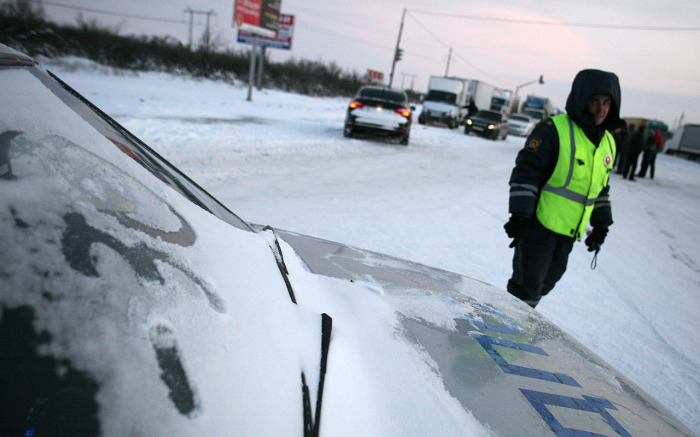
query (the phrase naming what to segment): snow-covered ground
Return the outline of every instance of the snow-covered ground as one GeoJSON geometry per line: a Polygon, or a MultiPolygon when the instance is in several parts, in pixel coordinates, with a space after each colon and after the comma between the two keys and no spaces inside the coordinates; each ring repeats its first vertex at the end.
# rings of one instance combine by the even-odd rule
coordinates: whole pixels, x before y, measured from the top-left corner
{"type": "MultiPolygon", "coordinates": [[[[51,70],[164,156],[247,221],[311,235],[393,255],[463,274],[504,288],[510,274],[512,250],[502,227],[507,219],[508,180],[515,156],[525,139],[511,136],[499,142],[464,135],[462,131],[414,124],[409,147],[382,140],[345,139],[341,133],[347,99],[314,98],[273,91],[254,91],[252,101],[247,101],[247,86],[181,79],[161,74],[120,74],[82,64],[77,70],[75,59],[68,64],[48,66],[51,70]]],[[[568,271],[553,292],[539,303],[538,311],[577,338],[663,403],[671,411],[700,435],[700,220],[700,164],[660,154],[655,179],[624,180],[615,173],[610,181],[615,223],[599,255],[596,270],[591,270],[591,254],[579,243],[570,256],[568,271]]]]}

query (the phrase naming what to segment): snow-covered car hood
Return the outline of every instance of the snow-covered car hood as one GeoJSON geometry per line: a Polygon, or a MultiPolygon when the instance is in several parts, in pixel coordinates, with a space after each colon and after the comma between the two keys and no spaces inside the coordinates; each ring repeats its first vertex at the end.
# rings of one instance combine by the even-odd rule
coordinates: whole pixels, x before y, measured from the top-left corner
{"type": "MultiPolygon", "coordinates": [[[[544,435],[575,435],[574,430],[589,432],[593,435],[693,435],[688,430],[638,387],[564,332],[502,290],[470,278],[364,250],[281,231],[280,236],[292,246],[308,270],[317,274],[347,280],[378,291],[398,314],[400,325],[397,331],[406,341],[420,351],[424,361],[438,375],[445,390],[479,421],[487,425],[495,435],[539,436],[544,435]]],[[[333,402],[327,397],[324,403],[333,402]]]]}
{"type": "Polygon", "coordinates": [[[325,435],[574,435],[573,429],[604,435],[693,435],[649,396],[564,333],[504,291],[466,277],[331,242],[246,224],[132,135],[38,68],[2,67],[0,79],[7,86],[0,93],[0,161],[8,170],[0,181],[0,372],[3,389],[0,424],[11,435],[62,432],[67,435],[150,436],[234,435],[252,436],[325,435]]]}

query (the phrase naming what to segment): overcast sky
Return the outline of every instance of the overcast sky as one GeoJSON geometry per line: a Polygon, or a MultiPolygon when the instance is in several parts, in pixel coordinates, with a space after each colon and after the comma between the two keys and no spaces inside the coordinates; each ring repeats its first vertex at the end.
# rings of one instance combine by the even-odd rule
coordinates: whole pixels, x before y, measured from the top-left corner
{"type": "MultiPolygon", "coordinates": [[[[370,69],[383,72],[387,83],[404,9],[406,9],[400,47],[404,50],[403,60],[396,64],[393,86],[425,91],[429,76],[446,74],[482,80],[502,88],[512,89],[544,75],[545,85],[529,84],[520,89],[521,98],[529,93],[551,97],[556,106],[563,108],[573,78],[580,69],[597,68],[618,73],[622,88],[622,115],[660,119],[673,127],[684,113],[684,123],[700,123],[700,1],[674,0],[562,0],[558,1],[510,0],[471,2],[463,0],[352,0],[282,0],[282,13],[296,15],[292,51],[270,49],[269,54],[276,62],[290,57],[335,63],[344,70],[363,73],[370,69]]],[[[190,7],[194,12],[193,40],[197,41],[205,27],[208,11],[213,34],[236,50],[248,47],[236,42],[236,30],[231,26],[234,0],[44,0],[44,9],[49,19],[74,23],[79,12],[85,19],[111,26],[119,25],[120,34],[150,34],[169,35],[186,43],[189,37],[189,15],[183,11],[190,7]]]]}

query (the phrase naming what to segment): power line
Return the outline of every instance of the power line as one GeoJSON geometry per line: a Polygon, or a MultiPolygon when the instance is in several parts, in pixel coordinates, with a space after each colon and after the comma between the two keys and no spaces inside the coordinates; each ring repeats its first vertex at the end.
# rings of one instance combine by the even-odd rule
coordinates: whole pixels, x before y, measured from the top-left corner
{"type": "MultiPolygon", "coordinates": [[[[429,28],[419,21],[416,17],[409,14],[414,21],[427,33],[440,44],[446,48],[452,50],[452,48],[435,35],[429,28]]],[[[478,71],[483,75],[500,82],[499,80],[492,75],[486,72],[457,53],[454,53],[454,56],[472,68],[478,71]]],[[[409,12],[415,12],[412,10],[406,10],[409,12]]]]}
{"type": "Polygon", "coordinates": [[[445,16],[449,17],[475,20],[519,24],[553,26],[566,27],[580,27],[605,29],[628,30],[659,31],[700,31],[700,27],[677,27],[655,26],[620,25],[565,22],[544,21],[538,20],[513,19],[493,17],[489,17],[468,15],[455,14],[411,9],[408,11],[429,15],[445,16]]]}
{"type": "Polygon", "coordinates": [[[136,19],[179,24],[185,24],[184,21],[151,16],[139,15],[122,13],[91,8],[68,5],[50,1],[42,0],[29,0],[30,2],[75,10],[83,12],[97,13],[100,14],[136,19]]]}

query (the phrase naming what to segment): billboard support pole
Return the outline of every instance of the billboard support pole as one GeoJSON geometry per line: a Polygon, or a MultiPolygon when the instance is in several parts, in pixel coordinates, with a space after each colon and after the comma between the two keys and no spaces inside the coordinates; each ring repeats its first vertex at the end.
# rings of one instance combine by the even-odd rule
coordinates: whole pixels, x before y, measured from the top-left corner
{"type": "Polygon", "coordinates": [[[260,48],[260,52],[258,61],[258,65],[257,78],[256,86],[258,90],[262,90],[262,84],[264,64],[266,47],[265,46],[261,46],[260,48]]]}
{"type": "Polygon", "coordinates": [[[251,50],[250,65],[248,81],[248,90],[247,101],[252,101],[252,92],[253,84],[255,80],[255,67],[256,61],[257,43],[258,35],[253,33],[253,42],[251,50]]]}

